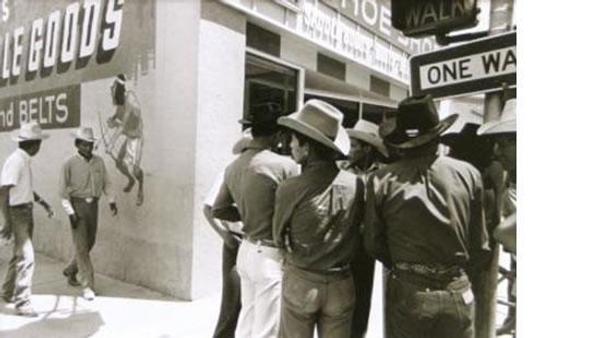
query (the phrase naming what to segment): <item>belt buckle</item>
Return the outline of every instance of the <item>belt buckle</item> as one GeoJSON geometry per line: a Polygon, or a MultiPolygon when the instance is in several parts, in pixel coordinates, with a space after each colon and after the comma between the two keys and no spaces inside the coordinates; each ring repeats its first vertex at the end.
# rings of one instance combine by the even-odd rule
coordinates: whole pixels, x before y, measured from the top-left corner
{"type": "Polygon", "coordinates": [[[85,202],[89,204],[90,204],[94,201],[93,197],[87,197],[89,198],[85,198],[85,202]]]}

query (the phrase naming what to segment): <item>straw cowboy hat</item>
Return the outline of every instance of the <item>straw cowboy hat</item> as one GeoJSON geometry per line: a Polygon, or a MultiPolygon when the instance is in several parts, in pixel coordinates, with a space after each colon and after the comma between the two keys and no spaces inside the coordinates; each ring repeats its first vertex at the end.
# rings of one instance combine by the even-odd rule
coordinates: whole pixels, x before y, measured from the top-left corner
{"type": "Polygon", "coordinates": [[[42,132],[42,129],[40,125],[37,121],[33,121],[28,123],[23,124],[18,131],[12,136],[12,140],[16,142],[47,139],[50,136],[47,134],[42,132]]]}
{"type": "Polygon", "coordinates": [[[505,104],[500,117],[498,120],[490,121],[485,123],[478,129],[477,134],[480,135],[486,135],[504,133],[516,133],[516,99],[509,99],[505,104]]]}
{"type": "Polygon", "coordinates": [[[438,113],[431,95],[417,97],[410,97],[403,100],[399,105],[396,111],[392,113],[390,117],[383,121],[379,132],[387,148],[409,149],[421,146],[427,144],[436,139],[458,119],[458,114],[452,114],[440,122],[438,113]]]}
{"type": "Polygon", "coordinates": [[[85,127],[81,126],[76,132],[70,134],[77,139],[93,143],[98,140],[98,139],[94,137],[93,131],[91,127],[85,127]]]}
{"type": "Polygon", "coordinates": [[[283,116],[278,119],[278,124],[297,132],[338,152],[346,156],[350,150],[350,140],[346,131],[342,126],[343,114],[335,107],[323,101],[316,99],[311,99],[305,103],[303,107],[298,111],[288,116],[283,116]]]}
{"type": "Polygon", "coordinates": [[[349,137],[357,139],[371,145],[384,156],[388,158],[388,152],[384,145],[382,140],[379,136],[378,131],[379,127],[375,124],[366,120],[361,119],[357,122],[353,128],[347,130],[349,137]]]}

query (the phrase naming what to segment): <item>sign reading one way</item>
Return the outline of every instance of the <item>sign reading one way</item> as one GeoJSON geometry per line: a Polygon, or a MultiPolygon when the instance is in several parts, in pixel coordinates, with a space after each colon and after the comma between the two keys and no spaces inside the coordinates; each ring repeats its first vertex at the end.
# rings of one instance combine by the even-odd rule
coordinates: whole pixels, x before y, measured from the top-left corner
{"type": "Polygon", "coordinates": [[[461,95],[498,90],[505,84],[511,87],[516,85],[516,72],[517,68],[516,49],[516,32],[508,33],[478,40],[455,47],[438,50],[430,53],[415,55],[410,58],[411,82],[411,94],[419,96],[429,94],[436,98],[461,95]]]}

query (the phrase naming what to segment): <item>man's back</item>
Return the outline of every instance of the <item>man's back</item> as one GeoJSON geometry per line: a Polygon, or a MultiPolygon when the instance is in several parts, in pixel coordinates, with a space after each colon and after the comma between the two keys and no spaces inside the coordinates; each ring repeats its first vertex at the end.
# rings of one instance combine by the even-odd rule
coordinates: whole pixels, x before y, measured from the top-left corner
{"type": "MultiPolygon", "coordinates": [[[[227,188],[239,212],[241,220],[244,225],[243,232],[252,239],[272,240],[272,217],[274,208],[275,192],[279,184],[284,180],[298,174],[298,167],[294,161],[289,158],[279,155],[254,142],[248,149],[228,166],[225,172],[224,184],[227,188]]],[[[214,205],[214,212],[218,216],[219,210],[226,206],[220,195],[214,205]]]]}
{"type": "Polygon", "coordinates": [[[481,176],[475,168],[467,163],[443,156],[433,156],[399,160],[374,173],[367,185],[367,210],[365,218],[367,233],[367,244],[384,256],[388,264],[400,262],[444,264],[464,266],[472,256],[488,249],[487,244],[487,234],[482,206],[482,194],[483,190],[481,176]],[[389,253],[382,252],[376,237],[384,236],[389,253]]]}

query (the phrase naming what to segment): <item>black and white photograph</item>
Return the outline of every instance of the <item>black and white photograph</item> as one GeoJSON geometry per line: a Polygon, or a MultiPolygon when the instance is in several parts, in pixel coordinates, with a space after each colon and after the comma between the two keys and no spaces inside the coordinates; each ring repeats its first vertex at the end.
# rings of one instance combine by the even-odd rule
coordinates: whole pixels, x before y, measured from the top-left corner
{"type": "MultiPolygon", "coordinates": [[[[517,284],[517,110],[520,128],[530,140],[548,119],[573,119],[588,126],[577,111],[557,113],[533,109],[536,95],[521,101],[535,84],[525,81],[526,93],[517,86],[517,56],[548,44],[557,50],[543,55],[548,73],[534,78],[556,89],[595,86],[554,78],[579,62],[564,59],[577,45],[556,35],[561,28],[547,26],[549,15],[538,26],[546,29],[537,41],[517,40],[517,27],[530,27],[546,7],[576,7],[537,3],[521,13],[522,0],[367,0],[0,0],[0,303],[0,338],[55,337],[375,338],[514,338],[522,326],[536,338],[532,313],[549,325],[558,313],[575,309],[553,301],[576,296],[566,285],[550,279],[578,257],[555,259],[541,271],[546,281],[517,284]],[[535,299],[535,308],[517,305],[517,294],[531,295],[546,290],[547,299],[535,299]],[[521,113],[536,124],[521,126],[521,113]]],[[[560,252],[577,250],[541,239],[554,225],[527,217],[526,228],[541,232],[518,243],[519,250],[535,251],[538,240],[560,252]]],[[[577,173],[553,174],[549,174],[541,195],[572,201],[574,194],[556,191],[577,173]]],[[[553,154],[549,145],[536,148],[550,162],[569,163],[564,144],[553,154]]],[[[519,275],[537,276],[528,253],[519,275]]],[[[581,331],[558,330],[560,337],[584,337],[581,331]]],[[[596,269],[581,261],[576,270],[596,269]]],[[[592,102],[594,97],[582,96],[573,101],[592,102]]],[[[541,93],[551,106],[555,95],[541,93]]],[[[527,202],[535,200],[528,185],[527,202]]],[[[560,132],[545,130],[561,140],[560,132]]],[[[520,73],[535,69],[519,66],[520,73]]]]}

